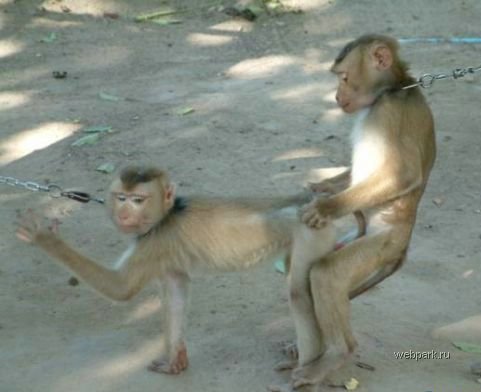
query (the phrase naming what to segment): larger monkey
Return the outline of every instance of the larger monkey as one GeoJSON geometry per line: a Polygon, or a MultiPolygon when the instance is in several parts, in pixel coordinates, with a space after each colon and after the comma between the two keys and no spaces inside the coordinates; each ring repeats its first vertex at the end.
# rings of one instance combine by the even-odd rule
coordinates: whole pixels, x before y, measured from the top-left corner
{"type": "Polygon", "coordinates": [[[301,259],[295,265],[303,266],[325,254],[334,247],[335,231],[332,225],[326,225],[321,231],[308,229],[297,218],[297,207],[310,200],[305,195],[289,198],[236,200],[175,197],[175,190],[165,173],[155,168],[143,167],[130,167],[123,170],[113,183],[110,190],[109,206],[114,223],[121,232],[133,234],[134,240],[131,246],[121,257],[113,269],[103,267],[73,249],[58,236],[56,222],[47,225],[32,212],[21,215],[17,235],[20,239],[40,247],[67,267],[88,284],[106,297],[119,301],[128,300],[152,279],[162,280],[167,313],[165,329],[166,352],[148,368],[153,371],[174,374],[181,372],[189,365],[184,338],[184,325],[183,321],[188,295],[189,273],[197,268],[207,268],[230,270],[248,267],[258,262],[283,254],[301,259]]]}
{"type": "MultiPolygon", "coordinates": [[[[352,166],[347,172],[313,186],[319,190],[338,190],[332,196],[316,199],[302,209],[300,219],[310,227],[319,227],[326,221],[360,210],[367,217],[367,234],[341,249],[329,254],[314,264],[310,272],[310,294],[296,289],[296,278],[291,286],[291,303],[294,313],[311,314],[313,305],[315,318],[306,318],[307,322],[296,325],[298,337],[299,359],[292,374],[292,385],[294,389],[307,384],[320,384],[329,373],[343,365],[357,345],[351,330],[350,315],[350,300],[396,271],[405,259],[416,217],[417,209],[435,159],[435,140],[432,114],[419,88],[402,89],[415,83],[408,73],[406,64],[398,58],[398,44],[393,38],[378,35],[365,35],[347,44],[338,55],[331,69],[338,79],[336,101],[345,113],[359,113],[352,135],[352,166]]],[[[293,268],[292,273],[303,269],[293,268]]]]}

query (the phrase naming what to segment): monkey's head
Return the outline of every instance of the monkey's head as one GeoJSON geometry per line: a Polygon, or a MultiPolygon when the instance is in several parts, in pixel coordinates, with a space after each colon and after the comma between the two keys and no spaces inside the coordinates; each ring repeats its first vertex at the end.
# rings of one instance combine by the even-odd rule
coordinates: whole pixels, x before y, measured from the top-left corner
{"type": "Polygon", "coordinates": [[[109,207],[112,219],[120,232],[139,235],[145,234],[167,214],[173,206],[175,197],[175,186],[171,184],[166,173],[154,167],[130,166],[123,169],[118,176],[113,182],[110,188],[109,203],[109,207]]]}
{"type": "Polygon", "coordinates": [[[398,58],[398,44],[396,40],[385,36],[372,34],[363,36],[349,43],[342,49],[332,65],[331,70],[338,78],[338,86],[336,94],[336,100],[343,111],[347,113],[352,113],[372,105],[382,91],[387,88],[400,86],[408,77],[406,64],[398,58]]]}

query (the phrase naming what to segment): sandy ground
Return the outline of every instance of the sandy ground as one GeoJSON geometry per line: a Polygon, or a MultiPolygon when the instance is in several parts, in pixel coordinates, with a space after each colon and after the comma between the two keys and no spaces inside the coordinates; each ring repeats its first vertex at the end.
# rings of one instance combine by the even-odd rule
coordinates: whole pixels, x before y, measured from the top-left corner
{"type": "MultiPolygon", "coordinates": [[[[316,168],[339,168],[349,163],[348,137],[353,119],[340,113],[333,100],[334,79],[328,72],[330,61],[344,43],[365,32],[377,31],[401,38],[479,36],[480,1],[349,1],[301,0],[288,3],[303,9],[303,14],[264,15],[252,23],[220,13],[219,2],[178,0],[169,4],[187,11],[176,15],[183,23],[165,26],[152,23],[134,23],[133,16],[160,8],[159,1],[68,1],[0,0],[0,175],[44,183],[48,181],[102,195],[111,177],[95,170],[106,162],[117,166],[149,160],[171,171],[182,194],[280,194],[296,192],[316,168]],[[82,128],[102,125],[112,127],[96,144],[73,148],[72,143],[83,135],[82,128]],[[66,79],[53,79],[52,71],[68,71],[66,79]],[[119,14],[118,20],[103,16],[105,12],[119,14]],[[195,111],[181,114],[188,107],[195,111]]],[[[116,305],[100,297],[84,286],[69,286],[69,274],[35,249],[22,244],[14,238],[15,211],[30,206],[62,219],[63,236],[90,255],[107,262],[120,253],[126,241],[115,233],[102,207],[93,203],[86,205],[0,184],[0,391],[98,392],[123,391],[264,391],[267,385],[288,378],[272,369],[282,358],[280,346],[294,337],[288,309],[284,279],[270,263],[243,273],[207,275],[194,280],[188,332],[191,368],[178,377],[153,374],[144,369],[162,348],[161,304],[156,287],[149,287],[128,304],[116,305]]],[[[468,392],[481,390],[468,367],[481,356],[458,351],[449,341],[432,339],[431,330],[479,314],[481,303],[479,292],[481,134],[480,130],[481,82],[479,75],[456,81],[440,81],[427,93],[437,124],[438,158],[420,210],[407,264],[397,275],[352,303],[353,323],[360,344],[356,359],[376,367],[374,372],[349,365],[337,377],[359,379],[359,391],[468,392]],[[449,351],[450,360],[398,360],[393,351],[449,351]]],[[[401,47],[415,75],[481,64],[481,45],[417,42],[401,47]]],[[[468,340],[469,336],[450,338],[468,340]]]]}

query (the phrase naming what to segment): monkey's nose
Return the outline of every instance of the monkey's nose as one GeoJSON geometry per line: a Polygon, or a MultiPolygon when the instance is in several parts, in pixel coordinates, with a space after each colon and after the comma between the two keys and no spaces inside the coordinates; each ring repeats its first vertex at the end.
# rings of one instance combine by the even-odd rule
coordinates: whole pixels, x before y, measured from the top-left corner
{"type": "Polygon", "coordinates": [[[118,218],[120,222],[124,222],[128,220],[129,218],[130,217],[126,214],[127,215],[119,215],[118,218]]]}

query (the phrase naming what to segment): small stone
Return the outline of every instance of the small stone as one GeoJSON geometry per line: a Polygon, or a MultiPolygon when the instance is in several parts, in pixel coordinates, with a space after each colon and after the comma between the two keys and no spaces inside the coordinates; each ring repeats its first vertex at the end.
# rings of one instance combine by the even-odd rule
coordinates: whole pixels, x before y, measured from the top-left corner
{"type": "MultiPolygon", "coordinates": [[[[475,362],[471,364],[470,369],[471,373],[478,376],[481,376],[481,362],[475,362]]],[[[479,383],[479,378],[478,381],[479,383]]]]}

